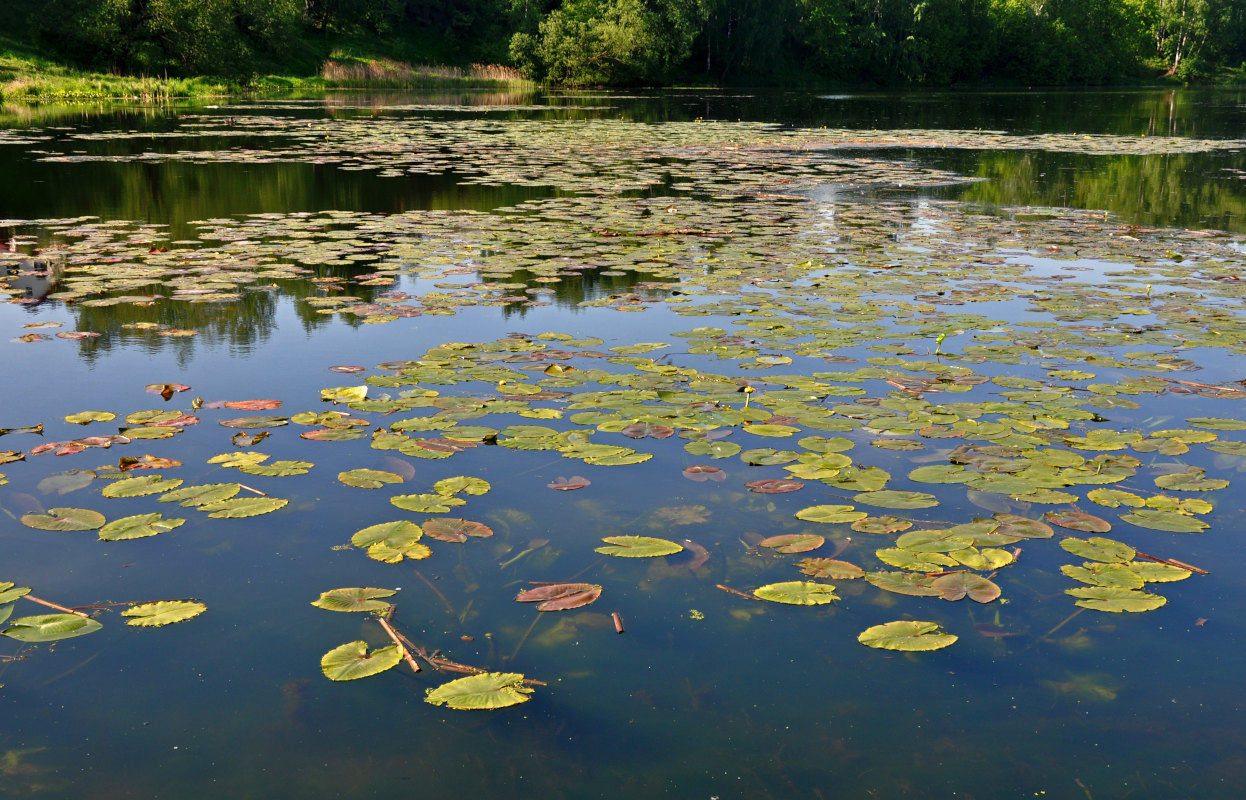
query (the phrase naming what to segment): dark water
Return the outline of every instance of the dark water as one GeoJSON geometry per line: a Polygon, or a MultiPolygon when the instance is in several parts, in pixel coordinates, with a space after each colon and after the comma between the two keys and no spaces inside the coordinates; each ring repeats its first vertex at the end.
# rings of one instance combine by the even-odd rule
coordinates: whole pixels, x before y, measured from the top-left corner
{"type": "MultiPolygon", "coordinates": [[[[1180,494],[1213,502],[1209,531],[1195,535],[1115,526],[1135,547],[1210,568],[1212,575],[1152,586],[1168,603],[1149,613],[1107,613],[1074,607],[1061,566],[1076,562],[1052,540],[1023,541],[1019,564],[997,574],[1004,598],[987,605],[888,594],[858,580],[837,580],[840,602],[808,608],[747,600],[720,590],[798,579],[792,560],[753,546],[759,537],[793,530],[792,512],[809,504],[850,502],[852,494],[813,482],[798,494],[747,493],[743,481],[784,476],[780,468],[687,455],[680,439],[610,440],[654,455],[644,464],[601,468],[544,452],[480,446],[441,460],[408,459],[417,476],[398,491],[349,488],[332,477],[344,469],[385,466],[368,441],[306,442],[291,424],[257,445],[234,446],[218,419],[327,410],[320,389],[358,384],[384,362],[414,360],[443,342],[490,342],[518,331],[602,338],[601,349],[638,342],[681,342],[670,333],[735,322],[724,314],[684,319],[660,303],[637,315],[582,304],[633,291],[652,276],[637,267],[562,282],[543,305],[474,306],[376,325],[314,312],[315,278],[341,278],[345,295],[376,302],[383,291],[434,292],[437,278],[406,275],[384,289],[350,282],[368,267],[332,263],[246,289],[235,303],[88,306],[58,299],[0,306],[4,336],[0,428],[45,423],[44,437],[16,431],[0,438],[0,451],[113,431],[117,422],[74,427],[61,418],[83,410],[189,409],[189,400],[281,399],[281,411],[202,411],[203,422],[169,439],[1,464],[0,577],[66,606],[197,597],[209,607],[199,618],[160,629],[127,628],[115,611],[101,612],[103,631],[47,645],[0,644],[0,702],[0,796],[68,798],[373,798],[472,796],[506,798],[1235,798],[1245,777],[1241,683],[1246,602],[1237,535],[1242,506],[1237,489],[1180,494]],[[318,657],[345,641],[387,642],[372,620],[311,607],[320,592],[350,586],[399,588],[394,623],[418,645],[465,664],[539,679],[530,703],[502,711],[453,711],[424,704],[424,690],[455,676],[397,669],[352,683],[325,680],[318,657]],[[185,484],[238,480],[291,502],[278,513],[223,521],[149,497],[102,499],[100,481],[62,496],[38,484],[60,471],[113,465],[121,454],[177,458],[185,484]],[[402,516],[385,499],[457,474],[488,479],[493,490],[451,513],[489,522],[496,535],[460,545],[434,542],[432,559],[382,564],[345,545],[357,529],[402,516]],[[110,519],[157,510],[189,518],[181,528],[149,538],[101,543],[92,532],[41,532],[17,522],[34,505],[98,508],[110,519]],[[866,627],[899,618],[934,619],[961,639],[946,650],[912,654],[863,648],[854,639],[866,627]],[[666,559],[609,559],[592,552],[601,537],[631,533],[700,542],[712,555],[702,569],[688,570],[686,553],[666,559]],[[603,599],[582,610],[541,615],[511,600],[530,580],[602,583],[603,599]],[[316,462],[308,477],[226,475],[207,459],[236,449],[316,462]],[[91,340],[17,341],[43,321],[103,334],[91,340]],[[688,482],[679,471],[698,462],[726,470],[724,482],[688,482]],[[580,473],[593,485],[570,493],[545,488],[555,478],[580,473]],[[144,334],[134,322],[197,330],[185,339],[144,334]],[[143,388],[164,381],[192,387],[166,403],[143,388]],[[368,367],[360,377],[327,371],[345,363],[368,367]]],[[[68,239],[77,216],[164,226],[156,244],[196,238],[207,220],[323,212],[489,211],[578,194],[555,185],[464,183],[464,172],[392,177],[331,163],[114,159],[110,156],[288,146],[286,138],[203,136],[186,128],[186,119],[268,115],[301,121],[472,117],[491,102],[477,97],[345,97],[213,107],[9,110],[10,131],[47,137],[30,144],[0,144],[0,234],[26,256],[68,239]],[[123,131],[140,135],[100,140],[73,136],[123,131]],[[46,161],[79,151],[93,161],[46,161]]],[[[641,126],[706,119],[775,122],[799,128],[994,130],[1027,135],[1076,133],[1228,139],[1246,132],[1246,97],[1240,91],[832,96],[792,93],[530,96],[493,98],[497,120],[620,119],[641,126]]],[[[936,224],[921,204],[956,202],[991,216],[1022,205],[1105,211],[1120,225],[1246,231],[1246,154],[1240,149],[1157,155],[1095,155],[1044,149],[863,148],[853,153],[980,180],[897,193],[893,187],[808,192],[826,218],[898,199],[912,205],[894,238],[936,224]]],[[[903,482],[914,454],[869,447],[867,435],[806,429],[799,434],[854,437],[853,460],[890,471],[898,487],[937,493],[938,509],[881,512],[948,526],[1005,508],[1036,518],[1052,507],[967,498],[961,487],[903,482]]],[[[1137,405],[1103,412],[1116,430],[1183,428],[1183,417],[1244,418],[1240,398],[1161,394],[1132,396],[1137,405]]],[[[1242,347],[1179,351],[1203,368],[1178,377],[1220,387],[1245,378],[1242,347]]],[[[827,548],[865,567],[889,538],[826,525],[827,548]]],[[[843,367],[808,356],[779,372],[854,369],[881,353],[867,345],[914,335],[897,328],[835,352],[860,361],[843,367]]],[[[1236,483],[1244,459],[1196,450],[1183,460],[1236,483]]],[[[672,365],[764,379],[676,345],[672,365]]],[[[974,365],[981,374],[1045,378],[1046,354],[1015,364],[974,365]]],[[[964,311],[1010,321],[1024,317],[1016,300],[1002,298],[964,311]]],[[[593,427],[510,415],[461,424],[593,427]]],[[[428,385],[446,395],[486,395],[500,387],[428,385]]],[[[66,288],[28,274],[31,298],[66,288]]],[[[578,369],[625,370],[597,359],[575,358],[578,369]]],[[[1097,275],[1133,266],[1089,257],[1097,275]]],[[[1079,508],[1115,520],[1114,512],[1084,500],[1079,508]]],[[[1107,368],[1103,379],[1132,377],[1129,368],[1107,368]]],[[[796,447],[760,437],[744,446],[796,447]]],[[[20,599],[13,616],[42,613],[20,599]]],[[[1119,488],[1156,491],[1141,478],[1119,488]]],[[[392,420],[369,413],[370,431],[392,420]]],[[[471,260],[457,251],[442,266],[471,260]]]]}

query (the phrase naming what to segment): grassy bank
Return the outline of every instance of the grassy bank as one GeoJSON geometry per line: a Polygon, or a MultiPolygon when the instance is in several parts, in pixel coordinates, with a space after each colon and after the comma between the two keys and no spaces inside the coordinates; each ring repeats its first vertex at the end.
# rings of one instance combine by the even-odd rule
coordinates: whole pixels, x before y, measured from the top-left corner
{"type": "Polygon", "coordinates": [[[222,97],[247,93],[296,89],[375,88],[402,89],[451,88],[532,88],[534,84],[524,80],[517,70],[505,66],[475,64],[465,67],[412,64],[391,58],[374,58],[335,50],[323,63],[318,74],[308,75],[286,74],[254,75],[244,80],[207,77],[121,76],[78,70],[45,58],[13,39],[0,35],[0,101],[14,103],[117,99],[156,101],[169,99],[222,97]]]}

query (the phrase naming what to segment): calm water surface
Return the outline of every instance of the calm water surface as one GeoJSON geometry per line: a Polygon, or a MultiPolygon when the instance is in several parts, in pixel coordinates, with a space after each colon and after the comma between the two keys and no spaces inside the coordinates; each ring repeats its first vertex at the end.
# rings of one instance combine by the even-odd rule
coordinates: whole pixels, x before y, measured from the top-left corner
{"type": "MultiPolygon", "coordinates": [[[[297,261],[307,272],[255,280],[230,301],[202,304],[146,297],[171,287],[141,280],[64,298],[70,284],[28,273],[0,312],[5,381],[0,388],[0,428],[44,424],[42,436],[14,430],[0,444],[27,457],[1,466],[0,577],[67,607],[196,597],[209,607],[201,617],[162,629],[127,628],[115,609],[98,611],[102,631],[43,645],[0,639],[0,795],[56,798],[373,798],[475,796],[495,798],[1237,798],[1246,773],[1242,700],[1246,598],[1239,534],[1246,458],[1202,448],[1178,456],[1132,453],[1162,473],[1193,465],[1233,484],[1227,490],[1172,493],[1213,503],[1201,535],[1131,527],[1075,486],[1080,509],[1113,521],[1112,538],[1213,572],[1149,587],[1168,603],[1144,614],[1078,610],[1060,566],[1080,563],[1057,545],[1064,536],[1022,541],[1018,563],[995,574],[1004,595],[989,605],[886,593],[860,580],[836,580],[839,602],[811,608],[753,601],[719,590],[801,579],[790,556],[755,546],[761,537],[815,528],[829,540],[819,551],[874,570],[893,537],[793,520],[806,505],[852,503],[855,492],[817,482],[789,495],[748,493],[744,481],[787,476],[782,467],[688,454],[684,439],[593,437],[654,455],[641,465],[592,466],[554,452],[480,445],[443,460],[403,459],[415,475],[399,488],[353,489],[334,477],[348,468],[394,469],[395,454],[358,441],[308,442],[293,424],[252,445],[231,444],[230,417],[332,410],[319,391],[393,373],[375,365],[422,359],[431,347],[553,332],[604,340],[591,351],[646,342],[672,344],[643,358],[763,385],[768,375],[850,371],[895,354],[929,361],[938,331],[948,353],[1045,329],[1023,328],[883,315],[879,335],[801,354],[762,325],[747,327],[728,307],[787,290],[761,282],[691,297],[710,313],[688,318],[681,303],[649,302],[641,314],[611,309],[624,294],[671,300],[668,262],[713,255],[713,228],[763,226],[762,218],[682,221],[677,236],[621,237],[616,251],[571,254],[582,270],[558,283],[486,274],[526,233],[477,245],[464,233],[441,254],[417,251],[427,271],[378,287],[358,278],[421,248],[428,235],[358,228],[428,211],[512,212],[482,218],[486,229],[552,203],[621,196],[651,211],[733,202],[670,180],[619,193],[555,180],[469,181],[478,165],[455,149],[453,170],[391,174],[312,154],[314,125],[508,123],[597,121],[652,128],[698,121],[780,124],[791,130],[952,131],[1223,140],[1246,132],[1246,93],[1181,92],[858,95],[688,92],[656,95],[341,96],[202,107],[4,110],[8,143],[0,137],[0,233],[12,256],[0,269],[33,271],[37,252],[59,269],[141,262],[150,248],[219,248],[210,260],[282,259],[300,240],[334,240],[330,223],[290,238],[304,213],[352,212],[340,236],[367,257],[297,261]],[[345,641],[388,642],[373,620],[311,607],[322,591],[349,586],[399,588],[394,624],[419,646],[464,664],[541,680],[528,703],[502,711],[454,711],[425,704],[424,690],[459,676],[398,668],[360,681],[329,682],[318,658],[345,641]],[[390,519],[426,520],[386,501],[455,474],[485,478],[493,489],[450,513],[491,525],[493,538],[432,544],[432,558],[386,565],[348,546],[352,532],[390,519]],[[49,478],[148,454],[184,462],[161,473],[194,484],[238,480],[290,503],[271,515],[222,520],[147,497],[105,499],[102,478],[64,493],[49,478]],[[307,299],[453,292],[483,280],[510,281],[539,302],[472,303],[374,325],[348,314],[323,314],[307,299]],[[188,522],[156,537],[102,543],[93,532],[44,532],[20,524],[22,514],[63,506],[98,509],[110,519],[159,510],[188,522]],[[42,443],[113,433],[124,415],[147,409],[194,411],[202,420],[175,436],[63,456],[28,453],[42,443]],[[862,647],[855,639],[866,627],[897,619],[934,620],[961,639],[942,651],[910,654],[862,647]],[[672,334],[705,326],[749,336],[759,352],[794,355],[792,364],[756,369],[694,348],[672,334]],[[690,570],[691,552],[660,559],[607,559],[593,552],[601,537],[627,533],[696,541],[711,557],[690,570]],[[586,609],[540,614],[512,599],[530,580],[601,583],[604,596],[586,609]],[[315,463],[308,475],[273,477],[230,474],[207,459],[235,450],[315,463]],[[191,409],[192,401],[280,399],[281,410],[191,409]],[[118,420],[80,428],[62,419],[81,410],[116,411],[118,420]],[[695,482],[680,476],[693,463],[724,469],[724,480],[695,482]],[[579,473],[593,482],[581,491],[552,491],[546,484],[579,473]],[[167,402],[143,389],[159,382],[190,386],[167,402]],[[86,224],[115,223],[125,236],[84,232],[86,224]],[[234,227],[261,214],[274,216],[248,234],[234,227]],[[124,295],[120,305],[83,305],[83,299],[124,295]],[[101,334],[81,341],[53,337],[69,330],[101,334]],[[364,365],[361,375],[331,373],[333,365],[364,365]]],[[[1232,291],[1246,225],[1246,152],[1241,147],[1136,155],[1038,147],[1011,149],[857,144],[836,155],[954,176],[941,180],[813,182],[777,204],[801,224],[803,254],[823,235],[830,275],[864,250],[953,273],[971,259],[952,214],[1011,220],[1021,206],[1096,213],[1114,232],[1201,229],[1236,257],[1218,265],[1218,290],[1232,291]],[[878,213],[890,236],[867,241],[855,223],[878,213]]],[[[909,451],[870,446],[884,435],[787,421],[805,435],[848,436],[856,465],[888,470],[892,488],[936,493],[937,509],[860,508],[942,528],[1005,511],[1036,519],[1056,507],[904,478],[913,467],[944,463],[956,441],[909,451]]],[[[984,233],[977,255],[1094,287],[1130,282],[1136,259],[1091,251],[1084,226],[1068,242],[984,233]]],[[[1186,417],[1246,418],[1239,396],[1166,393],[1161,388],[1072,423],[1138,432],[1187,428],[1186,417]]],[[[1208,386],[1242,386],[1246,351],[1149,340],[1141,327],[1102,351],[1120,359],[1139,348],[1189,359],[1195,370],[1160,374],[1208,386]]],[[[1055,339],[1010,362],[949,360],[984,376],[1046,379],[1049,369],[1088,369],[1108,383],[1157,373],[1060,360],[1055,339]]],[[[1004,294],[940,311],[1002,322],[1076,324],[1004,294]]],[[[1131,303],[1189,302],[1190,281],[1139,278],[1131,303]]],[[[503,362],[504,369],[559,364],[631,375],[633,365],[582,355],[563,361],[503,362]]],[[[588,429],[567,419],[493,415],[459,424],[588,429]]],[[[458,384],[418,383],[445,396],[491,397],[508,391],[494,379],[458,384]]],[[[926,394],[929,403],[1000,401],[1008,387],[987,383],[962,394],[926,394]]],[[[736,430],[724,442],[798,450],[795,438],[767,439],[736,430]]],[[[902,385],[873,380],[867,396],[906,400],[902,385]]],[[[365,411],[369,432],[427,408],[390,415],[365,411]]],[[[1103,325],[1167,325],[1149,310],[1103,325]]],[[[1155,495],[1149,471],[1114,488],[1155,495]]],[[[1227,319],[1240,319],[1240,294],[1222,297],[1227,319]]],[[[363,159],[411,151],[360,145],[363,159]]],[[[918,302],[880,285],[871,297],[918,302]]],[[[625,225],[615,211],[583,227],[625,225]]],[[[752,261],[786,258],[759,243],[752,261]]],[[[544,243],[544,258],[558,258],[567,241],[544,243]]],[[[14,617],[43,611],[18,599],[14,617]]],[[[371,387],[372,398],[416,386],[371,387]]],[[[499,152],[480,138],[482,162],[499,152]]]]}

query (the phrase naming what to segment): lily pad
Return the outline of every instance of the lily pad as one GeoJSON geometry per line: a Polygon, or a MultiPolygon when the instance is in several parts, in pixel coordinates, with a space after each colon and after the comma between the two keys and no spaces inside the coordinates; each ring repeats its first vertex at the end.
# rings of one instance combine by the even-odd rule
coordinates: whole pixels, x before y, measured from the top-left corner
{"type": "Polygon", "coordinates": [[[812,534],[783,534],[764,539],[758,543],[759,546],[771,548],[778,552],[790,554],[808,552],[822,547],[825,543],[825,537],[812,534]]]}
{"type": "Polygon", "coordinates": [[[187,520],[178,518],[170,519],[163,519],[161,513],[156,512],[120,518],[108,523],[101,528],[99,535],[100,540],[107,541],[115,541],[149,537],[172,530],[182,525],[187,520]]]}
{"type": "Polygon", "coordinates": [[[368,469],[355,469],[341,472],[337,476],[339,481],[349,486],[372,489],[381,488],[387,484],[398,484],[403,482],[402,476],[387,471],[368,469]]]}
{"type": "Polygon", "coordinates": [[[436,540],[457,543],[465,542],[468,537],[486,538],[493,536],[493,529],[480,522],[457,518],[437,518],[427,520],[423,525],[423,533],[436,540]]]}
{"type": "Polygon", "coordinates": [[[873,648],[912,652],[936,650],[949,646],[957,641],[958,637],[951,634],[943,633],[938,623],[933,622],[902,620],[869,627],[857,637],[860,643],[873,648]]]}
{"type": "Polygon", "coordinates": [[[20,521],[26,526],[42,530],[59,531],[82,531],[99,529],[106,523],[106,516],[90,509],[72,508],[51,508],[44,514],[31,514],[23,515],[20,521]]]}
{"type": "Polygon", "coordinates": [[[262,476],[277,477],[286,477],[305,474],[315,465],[311,462],[292,460],[279,460],[263,464],[243,464],[238,467],[240,472],[262,476]]]}
{"type": "Polygon", "coordinates": [[[659,538],[640,536],[612,536],[601,539],[609,546],[595,548],[595,552],[613,556],[628,557],[657,557],[669,555],[682,551],[683,546],[674,542],[659,538]]]}
{"type": "Polygon", "coordinates": [[[854,521],[850,526],[853,531],[875,534],[886,534],[902,532],[913,527],[913,522],[892,516],[880,516],[878,517],[867,517],[854,521]]]}
{"type": "Polygon", "coordinates": [[[105,422],[115,420],[116,414],[112,412],[94,411],[84,411],[64,416],[65,421],[75,424],[86,425],[92,422],[105,422]]]}
{"type": "Polygon", "coordinates": [[[460,493],[477,496],[487,493],[491,488],[490,483],[483,479],[465,476],[457,476],[437,481],[434,485],[434,492],[440,495],[451,496],[460,493]]]}
{"type": "Polygon", "coordinates": [[[176,489],[183,484],[183,479],[167,478],[157,475],[147,475],[115,481],[104,488],[101,493],[104,497],[113,498],[129,498],[162,493],[176,489]]]}
{"type": "Polygon", "coordinates": [[[966,596],[978,603],[988,603],[998,598],[1001,593],[1001,587],[984,577],[971,572],[956,572],[935,578],[930,586],[939,592],[942,599],[950,601],[960,600],[966,596]]]}
{"type": "Polygon", "coordinates": [[[794,517],[806,521],[820,523],[851,523],[869,516],[866,512],[856,511],[852,505],[820,505],[805,508],[796,512],[794,517]]]}
{"type": "Polygon", "coordinates": [[[516,602],[538,602],[537,610],[542,612],[574,609],[590,604],[600,597],[604,587],[599,585],[583,583],[562,583],[542,585],[522,592],[514,598],[516,602]]]}
{"type": "Polygon", "coordinates": [[[887,508],[909,509],[928,508],[939,505],[939,501],[932,494],[912,491],[883,490],[858,493],[852,498],[856,502],[887,508]]]}
{"type": "Polygon", "coordinates": [[[762,586],[754,591],[754,595],[762,599],[779,603],[797,605],[818,605],[830,603],[841,598],[835,594],[833,585],[804,581],[789,581],[762,586]]]}
{"type": "Polygon", "coordinates": [[[207,606],[201,602],[186,600],[162,601],[135,605],[121,612],[121,616],[128,617],[127,626],[158,627],[191,619],[207,610],[207,606]]]}
{"type": "Polygon", "coordinates": [[[364,587],[346,587],[323,592],[317,600],[312,601],[312,605],[328,610],[342,612],[358,612],[381,611],[388,609],[391,604],[381,599],[393,596],[396,590],[364,587]]]}
{"type": "Polygon", "coordinates": [[[358,640],[337,647],[325,654],[321,660],[322,673],[332,681],[342,681],[353,680],[371,676],[390,669],[399,664],[402,659],[402,653],[396,645],[379,648],[369,653],[366,642],[358,640]]]}
{"type": "Polygon", "coordinates": [[[1112,526],[1109,522],[1098,517],[1081,511],[1053,512],[1045,513],[1044,518],[1052,524],[1069,529],[1095,533],[1104,533],[1110,531],[1112,526]]]}
{"type": "Polygon", "coordinates": [[[1145,509],[1141,509],[1120,517],[1122,521],[1141,527],[1156,530],[1186,533],[1197,533],[1210,528],[1209,524],[1195,517],[1177,512],[1145,509]]]}
{"type": "Polygon", "coordinates": [[[193,507],[229,499],[237,495],[241,488],[240,484],[234,483],[220,483],[216,484],[205,484],[179,488],[165,494],[159,498],[157,502],[178,502],[184,507],[193,507]]]}
{"type": "Polygon", "coordinates": [[[25,642],[47,642],[70,638],[94,632],[104,627],[96,620],[74,614],[63,613],[32,616],[10,619],[0,634],[25,642]]]}
{"type": "Polygon", "coordinates": [[[1117,541],[1101,537],[1091,537],[1085,540],[1073,537],[1062,539],[1060,544],[1063,549],[1078,556],[1094,561],[1109,563],[1114,562],[1129,562],[1135,557],[1136,552],[1132,547],[1117,541]]]}
{"type": "Polygon", "coordinates": [[[1144,612],[1161,607],[1167,602],[1165,597],[1136,590],[1116,587],[1088,586],[1065,590],[1067,594],[1079,598],[1076,605],[1090,609],[1108,612],[1144,612]]]}
{"type": "Polygon", "coordinates": [[[452,681],[427,691],[425,701],[433,705],[445,705],[451,709],[468,710],[484,710],[508,707],[528,701],[533,690],[523,684],[523,675],[518,673],[481,673],[452,681]]]}
{"type": "Polygon", "coordinates": [[[817,578],[843,580],[862,578],[865,574],[864,569],[845,561],[828,558],[807,558],[797,562],[795,566],[799,568],[802,573],[817,578]]]}
{"type": "Polygon", "coordinates": [[[199,505],[198,510],[208,513],[211,518],[242,518],[255,516],[273,512],[287,505],[289,501],[285,499],[266,497],[228,499],[199,505]]]}

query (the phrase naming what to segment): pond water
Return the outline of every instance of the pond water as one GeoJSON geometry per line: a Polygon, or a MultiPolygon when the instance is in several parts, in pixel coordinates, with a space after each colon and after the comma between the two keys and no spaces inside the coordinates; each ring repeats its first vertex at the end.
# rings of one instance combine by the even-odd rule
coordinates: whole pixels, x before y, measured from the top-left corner
{"type": "Polygon", "coordinates": [[[658,94],[331,95],[177,107],[6,108],[0,116],[0,321],[6,381],[0,387],[0,706],[0,794],[52,798],[384,798],[463,795],[496,798],[1232,798],[1246,779],[1240,677],[1246,667],[1246,579],[1238,543],[1246,465],[1246,255],[1246,91],[870,95],[686,91],[658,94]],[[524,675],[515,707],[468,711],[426,703],[426,692],[475,672],[524,675]],[[344,658],[363,673],[399,659],[385,620],[415,660],[354,680],[330,680],[321,657],[350,642],[377,654],[344,658]],[[544,583],[584,584],[565,610],[538,611],[515,596],[544,583]],[[139,627],[146,602],[187,600],[207,609],[174,625],[139,627]],[[651,537],[679,552],[646,556],[649,539],[621,539],[627,558],[604,552],[607,537],[651,537]]]}

